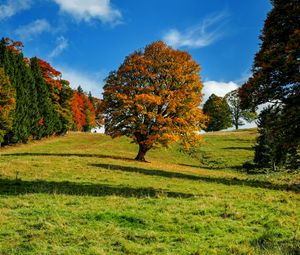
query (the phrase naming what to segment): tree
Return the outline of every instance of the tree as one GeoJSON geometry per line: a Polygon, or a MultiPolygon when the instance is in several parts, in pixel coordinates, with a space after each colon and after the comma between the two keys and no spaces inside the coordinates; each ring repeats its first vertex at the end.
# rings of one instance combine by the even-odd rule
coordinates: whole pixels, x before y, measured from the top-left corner
{"type": "Polygon", "coordinates": [[[207,128],[203,129],[208,132],[213,131],[217,131],[228,128],[232,126],[232,117],[229,106],[227,102],[224,98],[216,96],[215,94],[212,94],[205,103],[203,107],[203,113],[207,115],[208,119],[205,124],[207,128]]]}
{"type": "Polygon", "coordinates": [[[35,57],[30,60],[30,65],[32,73],[35,83],[35,87],[38,95],[37,99],[39,114],[39,119],[37,124],[38,126],[38,131],[36,135],[36,139],[39,139],[45,136],[51,135],[56,132],[55,128],[59,119],[58,115],[50,98],[49,88],[45,82],[42,75],[38,61],[39,60],[35,57]]]}
{"type": "Polygon", "coordinates": [[[245,124],[243,121],[244,120],[248,122],[249,122],[253,121],[256,117],[256,115],[255,111],[252,111],[248,109],[242,109],[241,106],[241,101],[238,94],[238,90],[233,90],[225,95],[225,98],[229,106],[231,112],[232,118],[232,123],[235,127],[236,130],[241,126],[245,124]]]}
{"type": "Polygon", "coordinates": [[[71,106],[73,117],[74,126],[73,129],[75,129],[77,131],[82,131],[84,126],[86,125],[86,117],[84,113],[84,109],[85,105],[84,101],[83,94],[77,91],[76,91],[73,96],[71,102],[71,106]]]}
{"type": "Polygon", "coordinates": [[[284,103],[291,97],[299,95],[300,85],[299,59],[300,53],[300,9],[299,0],[272,0],[273,8],[268,15],[266,20],[264,26],[260,39],[262,43],[258,52],[255,56],[252,70],[253,74],[247,82],[242,87],[239,92],[240,97],[244,108],[256,106],[263,103],[269,102],[274,103],[279,101],[284,103]]]}
{"type": "MultiPolygon", "coordinates": [[[[294,168],[300,168],[300,132],[299,128],[300,74],[299,70],[300,48],[300,7],[299,0],[271,0],[273,7],[268,15],[260,38],[262,42],[260,49],[255,55],[251,78],[245,83],[239,91],[243,108],[254,108],[263,103],[272,102],[272,110],[264,111],[260,117],[263,120],[259,126],[260,137],[258,139],[258,147],[262,148],[269,146],[272,152],[267,155],[277,155],[276,152],[279,147],[283,155],[276,159],[276,164],[289,165],[294,168]],[[277,129],[276,133],[280,133],[280,139],[273,135],[273,128],[269,128],[271,119],[273,124],[277,129]],[[263,138],[268,136],[268,140],[263,138]]],[[[259,165],[266,166],[265,162],[269,162],[267,166],[272,167],[271,162],[275,162],[271,156],[266,156],[261,149],[256,149],[255,162],[259,165]]]]}
{"type": "Polygon", "coordinates": [[[139,145],[139,151],[135,159],[139,161],[145,161],[145,154],[152,148],[159,145],[166,146],[171,142],[180,140],[185,148],[189,148],[201,138],[197,133],[203,126],[205,120],[205,116],[199,108],[202,94],[201,93],[202,85],[199,74],[200,67],[191,57],[187,52],[172,49],[160,41],[148,45],[143,51],[137,51],[125,58],[118,70],[110,73],[106,80],[103,96],[102,107],[105,117],[105,133],[113,137],[124,136],[132,138],[134,142],[139,145]]]}
{"type": "Polygon", "coordinates": [[[14,118],[12,131],[7,134],[5,138],[6,139],[5,143],[14,142],[27,142],[30,136],[34,137],[37,131],[37,125],[39,117],[37,102],[37,97],[34,80],[27,59],[23,57],[22,50],[23,45],[21,42],[12,40],[8,38],[6,39],[2,39],[0,45],[0,64],[4,69],[9,78],[12,85],[16,91],[16,107],[14,113],[14,118]]]}
{"type": "Polygon", "coordinates": [[[13,112],[15,108],[16,102],[15,98],[16,94],[15,90],[12,86],[9,80],[9,78],[5,73],[3,68],[0,68],[0,146],[1,148],[1,144],[4,140],[4,136],[11,130],[13,123],[13,112]]]}
{"type": "Polygon", "coordinates": [[[62,74],[57,70],[53,68],[50,64],[38,58],[38,62],[40,66],[43,77],[45,81],[49,88],[50,93],[50,97],[57,113],[59,117],[59,119],[56,123],[55,131],[59,134],[64,133],[73,126],[72,116],[71,111],[71,104],[70,102],[73,95],[68,81],[61,79],[62,74]]]}

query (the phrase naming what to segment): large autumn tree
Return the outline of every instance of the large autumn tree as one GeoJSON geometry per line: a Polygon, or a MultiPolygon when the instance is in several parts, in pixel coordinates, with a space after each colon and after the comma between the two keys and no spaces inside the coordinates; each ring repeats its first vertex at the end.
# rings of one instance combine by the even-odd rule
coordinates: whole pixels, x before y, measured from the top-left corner
{"type": "Polygon", "coordinates": [[[260,135],[256,149],[255,162],[260,166],[277,168],[275,165],[286,165],[290,164],[295,168],[300,168],[300,71],[300,7],[299,0],[271,0],[273,7],[268,15],[260,38],[262,42],[260,49],[255,56],[253,67],[253,75],[242,87],[239,92],[243,108],[251,107],[253,108],[261,104],[269,102],[272,105],[262,113],[259,118],[259,131],[260,135]]]}
{"type": "Polygon", "coordinates": [[[118,70],[110,73],[106,80],[104,89],[102,106],[104,110],[105,120],[105,133],[113,137],[124,136],[132,138],[134,142],[139,145],[139,151],[136,157],[137,161],[145,161],[145,154],[152,148],[157,145],[167,146],[170,142],[180,140],[185,147],[187,148],[200,139],[197,132],[201,129],[205,120],[205,116],[200,109],[202,84],[200,80],[199,72],[200,70],[199,66],[187,52],[172,49],[161,41],[158,41],[146,46],[144,50],[137,51],[125,58],[118,70]]]}

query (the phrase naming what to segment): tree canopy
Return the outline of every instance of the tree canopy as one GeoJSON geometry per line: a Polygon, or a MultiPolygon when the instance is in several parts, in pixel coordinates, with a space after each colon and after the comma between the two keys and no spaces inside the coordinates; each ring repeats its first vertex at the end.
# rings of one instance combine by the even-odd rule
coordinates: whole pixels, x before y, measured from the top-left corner
{"type": "Polygon", "coordinates": [[[243,108],[252,107],[256,107],[261,103],[271,102],[271,105],[260,114],[259,119],[259,133],[258,144],[256,148],[255,161],[259,166],[267,167],[271,167],[275,170],[277,165],[284,167],[300,168],[300,71],[300,7],[299,0],[272,0],[273,7],[268,15],[260,38],[262,42],[260,49],[255,55],[253,67],[253,75],[242,87],[239,91],[243,108]]]}
{"type": "Polygon", "coordinates": [[[212,94],[205,103],[203,107],[203,113],[207,115],[208,119],[205,124],[206,126],[204,130],[208,132],[213,131],[217,131],[228,128],[232,126],[232,117],[229,106],[227,102],[224,98],[217,96],[214,94],[212,94]]]}
{"type": "Polygon", "coordinates": [[[225,95],[224,99],[225,98],[229,106],[232,118],[232,124],[235,128],[237,130],[240,126],[245,125],[244,121],[250,122],[254,120],[256,117],[256,112],[248,109],[242,109],[241,106],[241,101],[238,92],[238,90],[233,90],[225,95]]]}
{"type": "Polygon", "coordinates": [[[104,88],[102,107],[104,109],[105,121],[105,133],[114,137],[123,136],[127,136],[133,139],[133,141],[139,145],[139,152],[135,160],[145,161],[144,157],[147,151],[157,145],[167,146],[171,142],[180,140],[185,147],[189,148],[201,139],[197,133],[202,128],[206,118],[200,109],[202,84],[199,76],[200,67],[187,52],[175,50],[160,41],[148,45],[143,51],[137,51],[127,57],[117,71],[111,72],[107,78],[104,88]]]}
{"type": "Polygon", "coordinates": [[[263,43],[260,46],[260,50],[256,53],[252,70],[253,74],[247,82],[242,87],[239,92],[244,108],[251,106],[256,106],[263,103],[270,102],[278,102],[287,103],[291,97],[299,96],[300,92],[300,74],[299,69],[300,59],[300,7],[299,0],[272,0],[273,8],[269,13],[265,21],[263,30],[260,39],[263,43]]]}

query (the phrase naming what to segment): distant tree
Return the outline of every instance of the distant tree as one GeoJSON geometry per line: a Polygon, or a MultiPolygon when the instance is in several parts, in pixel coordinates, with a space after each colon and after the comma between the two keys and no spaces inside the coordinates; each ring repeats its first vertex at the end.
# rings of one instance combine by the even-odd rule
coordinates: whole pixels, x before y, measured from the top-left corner
{"type": "Polygon", "coordinates": [[[74,124],[72,114],[71,105],[71,101],[73,96],[75,92],[71,89],[69,81],[61,79],[60,81],[62,86],[60,91],[59,92],[59,99],[60,97],[59,104],[60,105],[59,112],[62,125],[61,132],[59,132],[63,134],[65,133],[69,130],[71,130],[74,124]]]}
{"type": "Polygon", "coordinates": [[[157,145],[167,146],[170,142],[181,140],[183,145],[188,148],[198,141],[200,137],[197,133],[203,126],[206,118],[200,109],[202,83],[199,76],[199,66],[191,57],[187,52],[175,50],[160,41],[149,45],[142,51],[137,51],[127,57],[116,72],[111,72],[107,78],[104,88],[102,105],[105,117],[105,132],[113,137],[123,136],[127,136],[133,139],[133,141],[139,145],[139,151],[135,159],[139,161],[145,161],[145,154],[152,148],[157,145]]]}
{"type": "Polygon", "coordinates": [[[263,112],[260,117],[261,121],[259,128],[260,135],[255,156],[255,162],[259,165],[266,166],[267,161],[269,167],[273,167],[272,162],[283,165],[289,165],[293,168],[300,168],[300,127],[299,123],[300,107],[300,74],[299,70],[300,48],[300,7],[299,0],[271,0],[273,8],[268,15],[260,38],[262,42],[260,49],[255,56],[253,68],[253,75],[242,87],[239,91],[243,108],[254,108],[261,104],[269,102],[272,103],[272,109],[263,112]],[[279,157],[275,160],[270,155],[277,155],[278,147],[284,155],[279,157]],[[280,140],[277,135],[273,135],[274,129],[269,126],[270,120],[276,128],[276,134],[280,134],[280,140]],[[264,148],[268,146],[272,153],[265,154],[261,148],[264,148]]]}
{"type": "Polygon", "coordinates": [[[225,98],[229,106],[232,117],[232,123],[236,130],[241,126],[245,124],[242,120],[249,122],[253,121],[256,117],[256,112],[248,109],[242,109],[241,106],[241,101],[239,97],[238,90],[233,90],[225,95],[224,99],[225,98]]]}
{"type": "Polygon", "coordinates": [[[64,133],[73,126],[72,116],[71,109],[71,104],[70,102],[73,94],[68,81],[61,79],[62,73],[55,69],[47,62],[38,58],[38,62],[40,66],[44,80],[49,87],[50,97],[57,113],[58,113],[59,119],[56,123],[56,128],[55,126],[56,133],[61,134],[59,133],[64,133]]]}
{"type": "Polygon", "coordinates": [[[77,92],[81,94],[84,94],[84,92],[81,86],[79,85],[77,89],[77,92]]]}
{"type": "Polygon", "coordinates": [[[83,127],[83,131],[88,132],[90,132],[92,128],[96,126],[96,119],[95,110],[94,106],[90,100],[90,98],[85,96],[84,97],[84,114],[86,119],[86,123],[83,127]]]}
{"type": "Polygon", "coordinates": [[[89,132],[92,128],[96,126],[96,116],[95,109],[90,99],[84,92],[80,86],[79,86],[77,91],[74,94],[71,101],[71,106],[74,124],[73,130],[74,129],[80,131],[89,132]]]}
{"type": "Polygon", "coordinates": [[[15,101],[16,94],[15,90],[12,86],[9,80],[9,78],[5,73],[3,68],[0,68],[0,146],[1,148],[1,144],[4,140],[4,136],[10,131],[11,131],[13,124],[13,112],[15,108],[16,104],[16,99],[15,101]]]}
{"type": "Polygon", "coordinates": [[[83,94],[82,94],[77,91],[76,91],[73,96],[71,102],[71,107],[73,116],[74,126],[73,130],[74,129],[77,131],[82,131],[84,126],[86,125],[86,117],[84,113],[85,102],[84,101],[83,94]]]}
{"type": "Polygon", "coordinates": [[[232,116],[230,110],[230,108],[227,102],[224,98],[216,96],[215,94],[212,94],[205,103],[203,107],[203,113],[207,115],[208,119],[205,124],[207,128],[203,129],[208,132],[213,131],[217,131],[228,128],[232,126],[232,116]]]}

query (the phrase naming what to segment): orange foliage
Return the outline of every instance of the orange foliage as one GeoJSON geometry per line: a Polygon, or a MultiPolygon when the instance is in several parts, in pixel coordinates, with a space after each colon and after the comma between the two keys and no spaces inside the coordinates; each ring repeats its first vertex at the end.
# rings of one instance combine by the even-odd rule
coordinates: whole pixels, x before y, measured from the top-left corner
{"type": "Polygon", "coordinates": [[[144,52],[138,51],[128,56],[118,70],[110,74],[106,81],[102,106],[106,115],[105,123],[106,133],[114,137],[123,135],[131,137],[137,143],[146,151],[159,144],[166,146],[171,142],[181,140],[184,146],[188,148],[201,139],[198,133],[206,119],[206,117],[199,108],[202,96],[201,91],[203,86],[199,75],[200,67],[187,52],[175,50],[160,41],[151,44],[145,48],[144,52]]]}
{"type": "Polygon", "coordinates": [[[43,77],[47,84],[55,88],[58,88],[60,91],[62,87],[61,82],[61,72],[60,72],[56,70],[47,62],[43,60],[39,59],[38,60],[39,66],[40,66],[43,77]]]}
{"type": "Polygon", "coordinates": [[[90,101],[88,97],[84,94],[77,91],[76,91],[73,96],[71,100],[71,108],[74,122],[76,127],[74,128],[78,131],[82,131],[83,130],[85,126],[95,127],[96,125],[96,118],[95,109],[93,105],[90,101]]]}
{"type": "Polygon", "coordinates": [[[9,38],[7,38],[5,39],[7,47],[7,48],[12,51],[19,54],[20,53],[22,52],[22,48],[24,47],[23,43],[20,41],[15,41],[9,38]]]}

